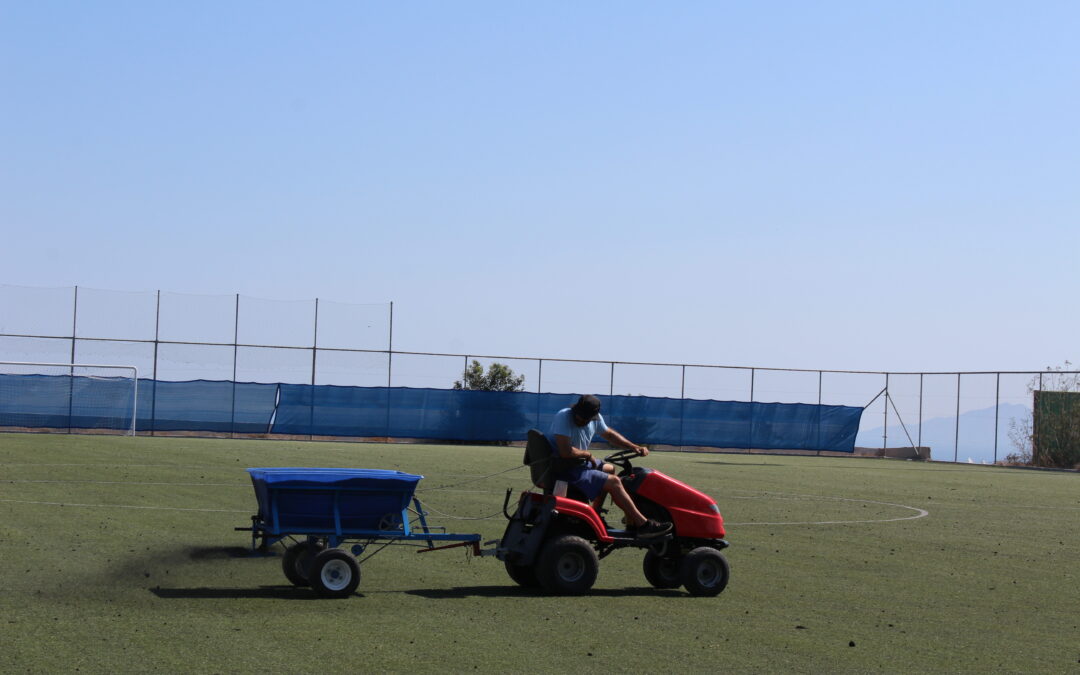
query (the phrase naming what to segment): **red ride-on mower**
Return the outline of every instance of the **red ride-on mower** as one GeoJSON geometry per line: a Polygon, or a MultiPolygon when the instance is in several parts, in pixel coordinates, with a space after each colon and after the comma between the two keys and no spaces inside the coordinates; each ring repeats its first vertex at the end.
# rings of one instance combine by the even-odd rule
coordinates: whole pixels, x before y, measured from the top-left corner
{"type": "Polygon", "coordinates": [[[511,494],[508,490],[503,511],[509,521],[496,553],[514,582],[527,587],[538,587],[555,594],[581,594],[591,589],[598,574],[599,561],[618,548],[646,549],[643,564],[645,578],[656,588],[673,589],[683,585],[692,596],[715,596],[725,588],[729,578],[729,566],[721,552],[728,544],[717,502],[703,493],[656,470],[632,466],[631,459],[639,456],[633,451],[619,451],[603,459],[616,466],[621,480],[640,511],[648,518],[674,524],[671,533],[651,539],[639,539],[630,531],[610,528],[583,495],[570,488],[566,497],[553,494],[554,476],[562,460],[553,456],[547,439],[535,429],[529,433],[525,463],[531,467],[533,483],[544,492],[525,491],[520,497],[514,514],[506,512],[511,494]]]}

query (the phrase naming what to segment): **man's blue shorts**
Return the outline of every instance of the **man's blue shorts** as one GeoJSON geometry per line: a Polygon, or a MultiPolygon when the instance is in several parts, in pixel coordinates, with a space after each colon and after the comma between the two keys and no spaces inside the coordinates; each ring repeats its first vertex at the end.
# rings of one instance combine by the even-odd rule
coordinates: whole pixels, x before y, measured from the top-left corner
{"type": "Polygon", "coordinates": [[[595,500],[601,493],[604,485],[610,475],[594,467],[602,466],[601,462],[594,459],[592,463],[584,463],[567,470],[559,477],[585,494],[589,501],[595,500]]]}

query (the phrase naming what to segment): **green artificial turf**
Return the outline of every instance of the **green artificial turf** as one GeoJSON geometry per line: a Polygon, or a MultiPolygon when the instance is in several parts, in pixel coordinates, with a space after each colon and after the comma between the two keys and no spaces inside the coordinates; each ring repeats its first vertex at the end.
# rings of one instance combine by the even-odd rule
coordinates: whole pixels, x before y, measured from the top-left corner
{"type": "Polygon", "coordinates": [[[1080,474],[869,459],[656,453],[643,462],[715,496],[728,523],[730,585],[712,599],[650,588],[641,573],[641,551],[621,550],[602,560],[595,590],[583,597],[548,597],[515,587],[495,558],[469,558],[462,548],[422,554],[401,546],[387,549],[363,563],[360,591],[347,600],[319,600],[285,581],[278,557],[248,556],[249,535],[232,528],[247,525],[256,505],[246,466],[341,466],[403,470],[425,475],[419,493],[435,524],[497,540],[506,522],[499,514],[505,492],[529,487],[519,448],[0,434],[0,672],[48,671],[139,672],[489,671],[890,672],[967,671],[1077,672],[1080,668],[1080,474]]]}

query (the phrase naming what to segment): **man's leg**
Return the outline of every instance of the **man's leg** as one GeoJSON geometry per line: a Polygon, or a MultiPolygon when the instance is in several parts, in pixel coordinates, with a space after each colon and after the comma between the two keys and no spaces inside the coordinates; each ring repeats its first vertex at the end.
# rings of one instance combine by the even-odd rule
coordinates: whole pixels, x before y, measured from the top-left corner
{"type": "MultiPolygon", "coordinates": [[[[600,493],[597,498],[593,500],[592,507],[599,513],[603,506],[607,492],[607,484],[606,482],[604,488],[600,493]]],[[[609,463],[598,463],[598,470],[608,474],[614,474],[614,466],[609,463]]]]}
{"type": "Polygon", "coordinates": [[[604,486],[604,491],[610,493],[614,502],[625,512],[628,528],[633,529],[637,538],[651,538],[666,534],[671,531],[673,527],[671,523],[660,523],[646,518],[636,506],[619,478],[610,474],[604,486]]]}
{"type": "Polygon", "coordinates": [[[601,502],[605,493],[611,494],[613,501],[626,515],[628,525],[632,527],[636,527],[644,524],[647,520],[634,503],[627,492],[621,481],[617,476],[609,475],[604,485],[602,494],[597,499],[601,502]]]}

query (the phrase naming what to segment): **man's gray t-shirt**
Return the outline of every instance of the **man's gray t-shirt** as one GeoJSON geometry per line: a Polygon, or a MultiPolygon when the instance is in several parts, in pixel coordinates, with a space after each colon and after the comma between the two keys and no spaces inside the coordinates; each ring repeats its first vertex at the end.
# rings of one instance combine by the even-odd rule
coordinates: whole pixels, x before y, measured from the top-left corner
{"type": "Polygon", "coordinates": [[[572,409],[564,408],[556,413],[553,420],[547,437],[553,449],[554,454],[558,455],[558,447],[555,436],[562,435],[569,437],[571,446],[583,450],[587,450],[595,434],[607,432],[608,428],[602,416],[598,413],[593,420],[584,426],[579,426],[574,423],[572,409]]]}

